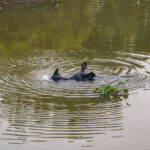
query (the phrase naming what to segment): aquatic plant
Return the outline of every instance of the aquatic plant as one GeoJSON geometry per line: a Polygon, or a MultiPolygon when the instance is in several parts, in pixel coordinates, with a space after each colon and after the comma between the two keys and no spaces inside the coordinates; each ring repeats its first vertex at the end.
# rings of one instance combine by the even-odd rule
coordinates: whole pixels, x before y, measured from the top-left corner
{"type": "Polygon", "coordinates": [[[128,88],[127,90],[124,86],[124,83],[122,82],[120,82],[116,85],[104,84],[104,83],[99,86],[99,87],[94,90],[95,93],[100,93],[100,96],[114,98],[112,97],[120,96],[124,96],[128,94],[128,88]]]}

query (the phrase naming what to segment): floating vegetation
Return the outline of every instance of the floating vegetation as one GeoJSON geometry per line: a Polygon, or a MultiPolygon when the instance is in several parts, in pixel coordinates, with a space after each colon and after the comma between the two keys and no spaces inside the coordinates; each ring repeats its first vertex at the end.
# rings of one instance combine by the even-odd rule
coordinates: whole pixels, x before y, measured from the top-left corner
{"type": "Polygon", "coordinates": [[[100,93],[100,96],[105,97],[113,98],[119,96],[124,96],[128,95],[128,89],[125,88],[125,83],[121,82],[120,81],[117,85],[113,85],[107,84],[102,83],[99,87],[94,90],[95,93],[100,93]]]}

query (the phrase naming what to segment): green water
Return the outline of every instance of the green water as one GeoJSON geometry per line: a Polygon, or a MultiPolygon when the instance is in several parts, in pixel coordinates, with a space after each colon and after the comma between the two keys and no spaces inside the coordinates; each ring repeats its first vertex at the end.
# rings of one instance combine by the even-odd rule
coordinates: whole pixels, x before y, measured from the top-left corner
{"type": "Polygon", "coordinates": [[[140,150],[148,150],[150,146],[149,142],[150,130],[150,108],[149,94],[150,86],[150,0],[118,0],[114,1],[110,0],[64,0],[64,2],[58,3],[43,2],[22,4],[20,3],[1,6],[0,13],[0,145],[3,150],[31,150],[65,149],[63,150],[89,149],[96,150],[101,149],[106,150],[110,149],[117,150],[135,149],[140,150]],[[129,90],[129,96],[121,102],[119,98],[113,99],[102,99],[92,91],[103,81],[112,84],[122,81],[126,81],[126,86],[129,90]],[[56,68],[59,68],[60,74],[68,77],[80,70],[80,66],[85,60],[88,64],[87,72],[92,71],[97,75],[94,81],[76,82],[77,81],[55,82],[50,79],[46,81],[42,79],[45,75],[50,78],[56,68]],[[129,107],[128,103],[132,106],[129,107]]]}

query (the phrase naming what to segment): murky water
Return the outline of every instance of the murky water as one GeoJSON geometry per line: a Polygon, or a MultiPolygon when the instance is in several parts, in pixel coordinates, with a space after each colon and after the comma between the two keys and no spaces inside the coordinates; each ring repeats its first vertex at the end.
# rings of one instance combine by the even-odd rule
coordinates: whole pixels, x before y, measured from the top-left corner
{"type": "Polygon", "coordinates": [[[32,4],[34,3],[11,5],[0,9],[0,110],[0,144],[3,150],[15,149],[25,150],[34,149],[38,150],[43,149],[90,149],[94,150],[101,149],[121,149],[125,150],[127,149],[148,150],[150,147],[149,141],[150,133],[150,103],[149,99],[150,87],[150,0],[138,1],[124,1],[96,0],[64,0],[64,3],[54,4],[50,3],[32,4]],[[125,100],[115,99],[102,99],[92,91],[99,86],[102,80],[106,83],[115,84],[121,81],[125,82],[126,86],[129,90],[129,95],[125,100]],[[88,62],[87,72],[92,70],[97,75],[94,81],[77,82],[75,81],[65,81],[55,82],[51,80],[43,80],[43,76],[47,75],[49,79],[57,67],[61,75],[68,77],[80,70],[80,67],[83,62],[88,62]]]}

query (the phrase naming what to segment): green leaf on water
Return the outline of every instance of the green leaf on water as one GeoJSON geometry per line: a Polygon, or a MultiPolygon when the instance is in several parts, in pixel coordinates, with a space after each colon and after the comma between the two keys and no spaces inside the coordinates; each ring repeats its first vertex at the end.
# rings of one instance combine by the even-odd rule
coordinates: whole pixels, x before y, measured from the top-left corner
{"type": "Polygon", "coordinates": [[[122,86],[124,86],[124,82],[121,82],[121,81],[116,85],[112,85],[108,84],[100,85],[98,89],[97,87],[94,91],[95,92],[99,92],[100,94],[101,95],[107,97],[112,97],[113,98],[117,96],[124,96],[128,94],[128,89],[126,89],[122,86]]]}
{"type": "Polygon", "coordinates": [[[126,93],[128,93],[128,89],[124,89],[124,91],[123,89],[124,93],[128,94],[126,93]]]}
{"type": "Polygon", "coordinates": [[[94,93],[98,92],[99,90],[99,88],[96,88],[94,91],[94,93]]]}
{"type": "Polygon", "coordinates": [[[122,85],[124,83],[120,81],[118,84],[118,85],[122,85]]]}

